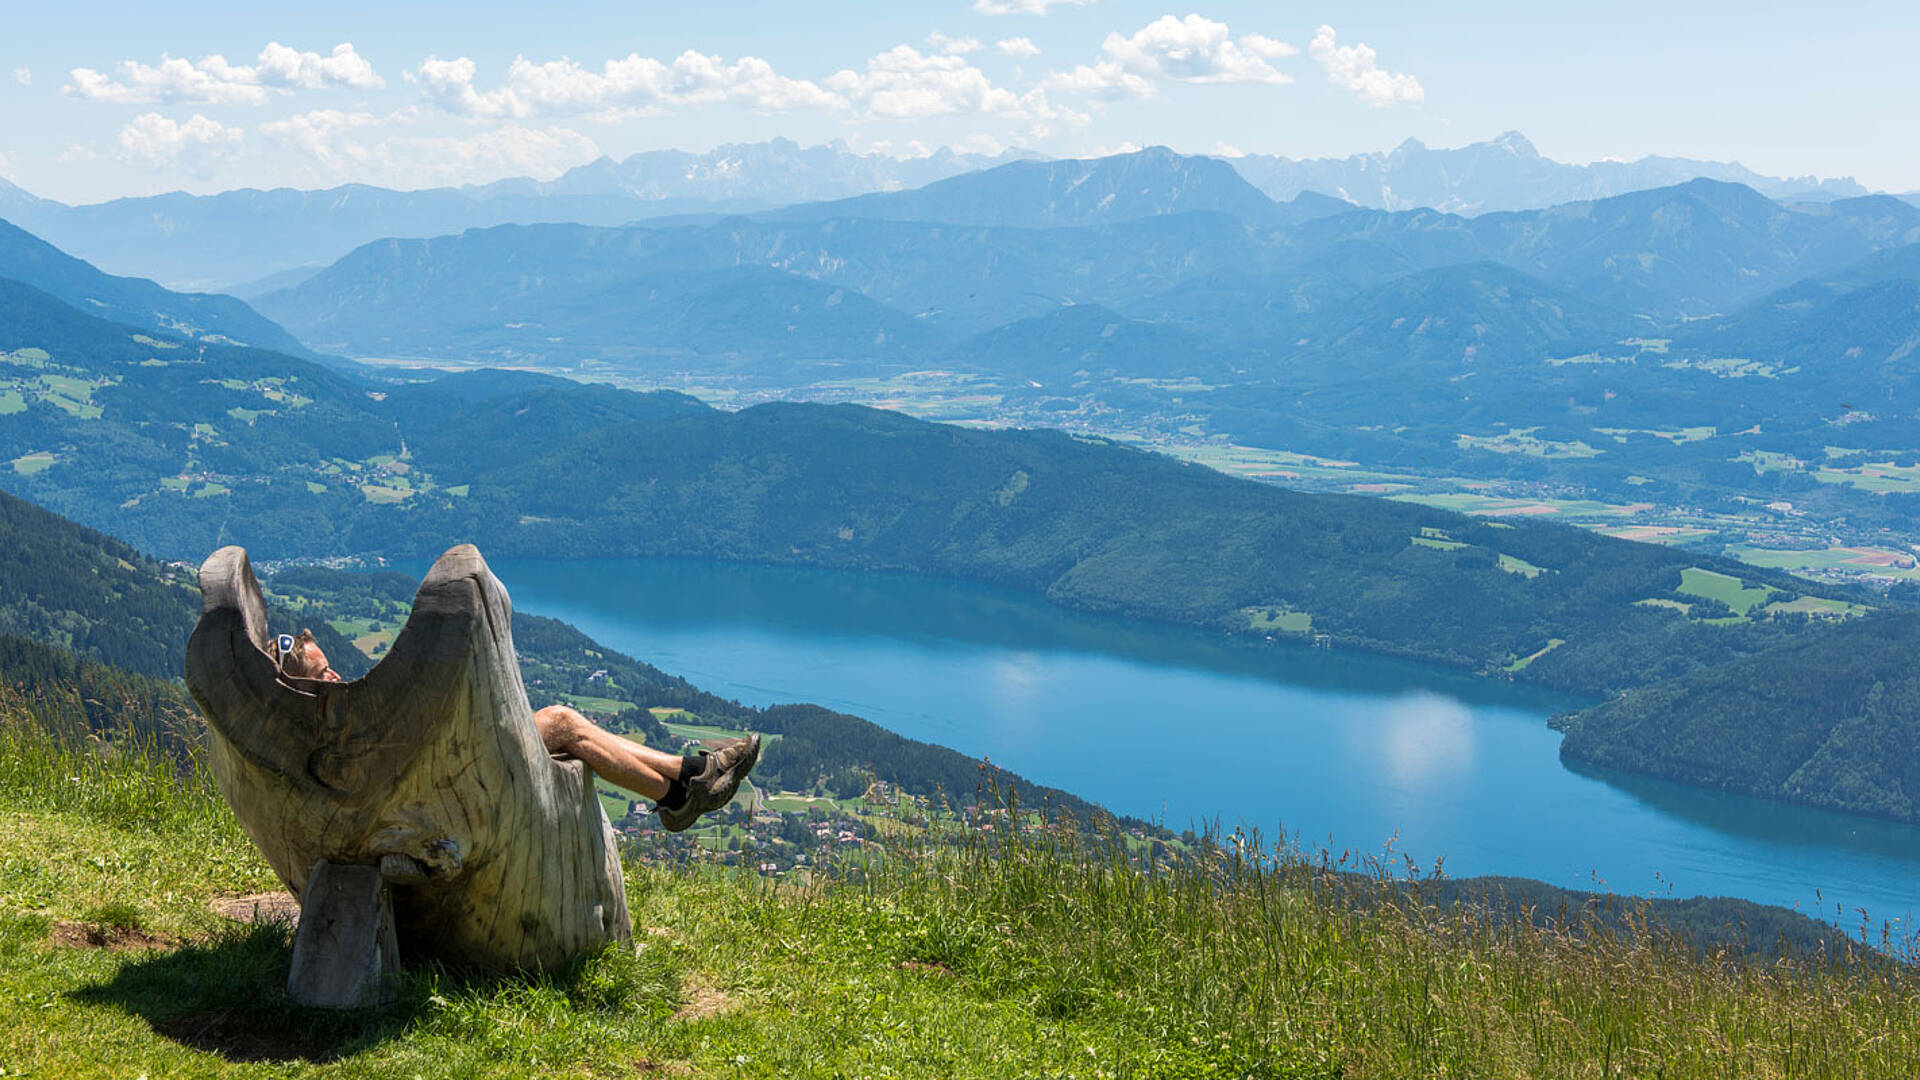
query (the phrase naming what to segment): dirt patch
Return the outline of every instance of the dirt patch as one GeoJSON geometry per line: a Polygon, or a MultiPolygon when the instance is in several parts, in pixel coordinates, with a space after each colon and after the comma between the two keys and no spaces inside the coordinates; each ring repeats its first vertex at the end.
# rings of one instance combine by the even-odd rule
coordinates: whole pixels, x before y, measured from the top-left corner
{"type": "Polygon", "coordinates": [[[50,936],[55,945],[73,948],[100,948],[116,951],[168,950],[179,944],[172,938],[143,930],[137,927],[107,926],[72,920],[59,920],[54,923],[50,936]]]}
{"type": "Polygon", "coordinates": [[[297,925],[299,914],[298,901],[289,893],[283,891],[214,898],[208,906],[217,916],[241,923],[280,923],[290,928],[297,925]]]}
{"type": "Polygon", "coordinates": [[[658,1076],[682,1076],[691,1075],[694,1071],[690,1062],[678,1060],[663,1062],[650,1058],[641,1058],[632,1063],[636,1075],[651,1077],[658,1076]]]}
{"type": "Polygon", "coordinates": [[[1557,507],[1545,504],[1526,504],[1514,506],[1504,506],[1480,509],[1470,511],[1475,515],[1488,517],[1511,516],[1537,516],[1552,515],[1558,512],[1557,507]]]}
{"type": "Polygon", "coordinates": [[[1851,564],[1874,566],[1907,568],[1914,564],[1914,557],[1904,553],[1870,548],[1849,547],[1840,549],[1849,555],[1847,562],[1851,564]]]}
{"type": "Polygon", "coordinates": [[[956,976],[954,970],[944,963],[908,960],[902,962],[898,965],[901,970],[913,971],[942,976],[950,978],[956,976]]]}
{"type": "Polygon", "coordinates": [[[685,988],[685,1001],[674,1014],[674,1019],[682,1021],[701,1020],[728,1012],[738,1007],[737,1002],[720,989],[705,981],[690,981],[685,988]]]}

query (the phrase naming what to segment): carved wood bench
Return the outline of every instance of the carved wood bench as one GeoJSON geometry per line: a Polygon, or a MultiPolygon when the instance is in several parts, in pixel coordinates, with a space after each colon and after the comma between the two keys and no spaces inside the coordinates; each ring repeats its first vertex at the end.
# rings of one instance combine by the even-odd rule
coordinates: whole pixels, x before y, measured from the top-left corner
{"type": "Polygon", "coordinates": [[[339,683],[287,677],[275,669],[263,598],[243,548],[226,546],[202,566],[203,613],[189,643],[185,677],[211,728],[210,766],[219,789],[270,865],[302,905],[287,992],[297,1003],[351,1009],[389,1002],[400,957],[431,959],[478,971],[555,969],[610,942],[631,940],[622,869],[611,827],[584,764],[550,758],[533,721],[511,638],[511,599],[475,548],[464,544],[445,553],[425,576],[404,629],[374,669],[358,681],[339,683]]]}

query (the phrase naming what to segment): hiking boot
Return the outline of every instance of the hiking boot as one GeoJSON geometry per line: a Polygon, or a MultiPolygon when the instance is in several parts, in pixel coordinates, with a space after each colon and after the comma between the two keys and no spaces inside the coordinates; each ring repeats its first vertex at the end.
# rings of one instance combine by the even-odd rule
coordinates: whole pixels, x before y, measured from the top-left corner
{"type": "Polygon", "coordinates": [[[688,828],[703,814],[722,808],[734,797],[742,780],[746,778],[758,759],[761,747],[761,737],[757,734],[744,738],[727,740],[701,754],[703,769],[695,775],[682,778],[689,789],[685,801],[677,807],[656,806],[658,817],[668,831],[677,832],[688,828]]]}

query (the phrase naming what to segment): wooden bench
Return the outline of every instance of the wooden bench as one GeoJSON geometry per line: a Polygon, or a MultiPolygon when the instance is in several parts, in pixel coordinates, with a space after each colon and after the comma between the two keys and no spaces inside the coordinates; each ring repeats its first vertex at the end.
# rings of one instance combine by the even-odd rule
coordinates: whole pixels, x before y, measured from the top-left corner
{"type": "Polygon", "coordinates": [[[188,646],[186,681],[211,727],[210,765],[218,787],[276,874],[302,903],[288,995],[311,1007],[358,1008],[390,1002],[400,958],[421,958],[486,972],[553,969],[632,934],[615,837],[584,764],[549,757],[532,718],[513,645],[509,596],[474,546],[453,547],[434,564],[416,595],[410,618],[385,657],[359,681],[336,683],[283,676],[273,660],[264,602],[244,549],[226,546],[202,566],[203,613],[188,646]]]}

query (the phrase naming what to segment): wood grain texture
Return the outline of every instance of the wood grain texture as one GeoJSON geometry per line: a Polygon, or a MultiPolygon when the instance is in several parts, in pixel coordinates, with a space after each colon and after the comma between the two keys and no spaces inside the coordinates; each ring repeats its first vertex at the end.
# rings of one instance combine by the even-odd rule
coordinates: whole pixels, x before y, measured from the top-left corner
{"type": "Polygon", "coordinates": [[[400,963],[388,885],[377,867],[337,864],[322,860],[311,873],[296,934],[288,983],[288,996],[298,1004],[314,1008],[357,1009],[384,1006],[395,1000],[400,963]]]}
{"type": "Polygon", "coordinates": [[[544,749],[526,697],[511,637],[511,599],[473,546],[453,547],[434,564],[417,593],[411,616],[384,658],[360,681],[332,683],[279,676],[270,654],[264,603],[244,550],[231,546],[215,552],[202,567],[203,613],[188,645],[186,679],[212,730],[210,760],[215,782],[288,890],[304,899],[308,875],[318,862],[378,866],[390,887],[402,952],[479,970],[556,968],[607,943],[631,939],[622,872],[613,833],[583,764],[553,760],[544,749]]]}

